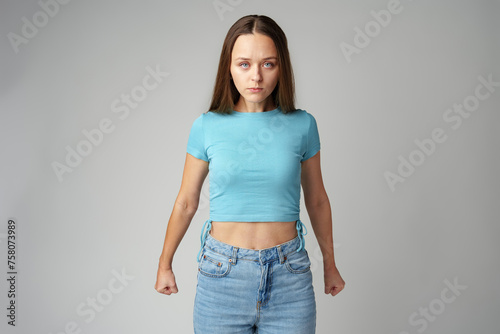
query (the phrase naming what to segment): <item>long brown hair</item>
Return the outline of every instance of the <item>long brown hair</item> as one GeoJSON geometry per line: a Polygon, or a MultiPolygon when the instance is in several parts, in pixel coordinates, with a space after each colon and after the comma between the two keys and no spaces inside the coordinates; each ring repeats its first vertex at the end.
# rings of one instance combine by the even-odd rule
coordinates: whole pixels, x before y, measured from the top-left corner
{"type": "Polygon", "coordinates": [[[231,78],[230,74],[231,54],[236,40],[240,35],[258,33],[268,36],[273,40],[277,51],[279,70],[279,76],[277,84],[271,95],[276,105],[285,113],[296,110],[294,105],[295,101],[295,88],[293,72],[289,54],[287,40],[283,31],[273,19],[263,15],[249,15],[241,18],[232,25],[225,38],[222,49],[213,94],[210,107],[210,111],[221,113],[230,113],[239,99],[240,95],[231,78]]]}

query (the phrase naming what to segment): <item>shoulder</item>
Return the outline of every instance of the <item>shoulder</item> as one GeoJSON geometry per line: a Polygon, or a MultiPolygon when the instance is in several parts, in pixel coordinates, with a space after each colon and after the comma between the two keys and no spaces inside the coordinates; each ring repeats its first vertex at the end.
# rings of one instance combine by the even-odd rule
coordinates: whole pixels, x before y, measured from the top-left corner
{"type": "Polygon", "coordinates": [[[198,115],[194,121],[194,123],[197,123],[201,125],[208,120],[220,117],[220,115],[221,114],[210,111],[206,111],[198,115]]]}
{"type": "Polygon", "coordinates": [[[227,118],[222,114],[209,111],[205,111],[197,116],[194,120],[192,124],[193,128],[194,128],[200,131],[206,132],[218,127],[226,123],[222,121],[227,118]]]}
{"type": "Polygon", "coordinates": [[[204,111],[199,117],[205,121],[207,122],[210,121],[214,121],[226,119],[230,116],[229,115],[221,113],[210,111],[204,111]]]}
{"type": "Polygon", "coordinates": [[[314,115],[313,114],[308,112],[304,110],[302,110],[303,113],[305,118],[307,119],[307,123],[309,127],[311,126],[315,126],[316,128],[317,124],[316,119],[314,115]]]}
{"type": "Polygon", "coordinates": [[[309,119],[310,120],[315,120],[315,118],[313,114],[305,110],[300,110],[303,112],[304,116],[305,117],[309,119]]]}
{"type": "Polygon", "coordinates": [[[316,123],[315,117],[310,113],[307,111],[303,109],[297,109],[294,111],[290,112],[284,115],[289,115],[290,117],[294,119],[302,125],[308,129],[311,124],[312,123],[316,123]]]}
{"type": "Polygon", "coordinates": [[[201,130],[203,126],[203,123],[204,113],[203,113],[199,115],[192,121],[192,129],[196,129],[201,130]]]}
{"type": "Polygon", "coordinates": [[[293,111],[292,111],[286,114],[293,115],[294,115],[297,117],[305,119],[306,118],[314,118],[312,114],[307,111],[303,109],[297,109],[293,111]]]}

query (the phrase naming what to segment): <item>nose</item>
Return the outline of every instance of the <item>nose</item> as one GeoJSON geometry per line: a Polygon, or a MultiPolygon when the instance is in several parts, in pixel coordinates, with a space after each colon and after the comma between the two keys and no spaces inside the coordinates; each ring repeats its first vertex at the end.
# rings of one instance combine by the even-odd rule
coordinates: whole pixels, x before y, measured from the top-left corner
{"type": "Polygon", "coordinates": [[[252,75],[252,81],[260,82],[262,79],[261,70],[260,66],[255,66],[252,75]]]}

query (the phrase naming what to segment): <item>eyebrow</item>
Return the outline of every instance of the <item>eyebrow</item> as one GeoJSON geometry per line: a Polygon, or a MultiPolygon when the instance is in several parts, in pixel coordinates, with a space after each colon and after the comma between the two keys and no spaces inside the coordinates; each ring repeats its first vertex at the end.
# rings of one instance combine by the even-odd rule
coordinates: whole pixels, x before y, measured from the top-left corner
{"type": "MultiPolygon", "coordinates": [[[[242,57],[239,57],[235,58],[235,60],[250,60],[250,58],[242,57]]],[[[269,57],[263,58],[263,60],[276,59],[278,58],[276,57],[273,56],[269,57]]]]}

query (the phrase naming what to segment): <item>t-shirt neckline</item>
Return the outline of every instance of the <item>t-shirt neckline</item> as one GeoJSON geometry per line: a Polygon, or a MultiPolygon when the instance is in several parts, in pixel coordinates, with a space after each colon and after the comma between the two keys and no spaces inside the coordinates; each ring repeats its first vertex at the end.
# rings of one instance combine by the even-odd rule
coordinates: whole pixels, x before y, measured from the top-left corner
{"type": "Polygon", "coordinates": [[[269,111],[259,112],[241,112],[233,110],[231,114],[236,116],[249,117],[255,118],[256,117],[268,117],[272,115],[276,114],[280,112],[280,107],[278,106],[277,108],[269,111]]]}

